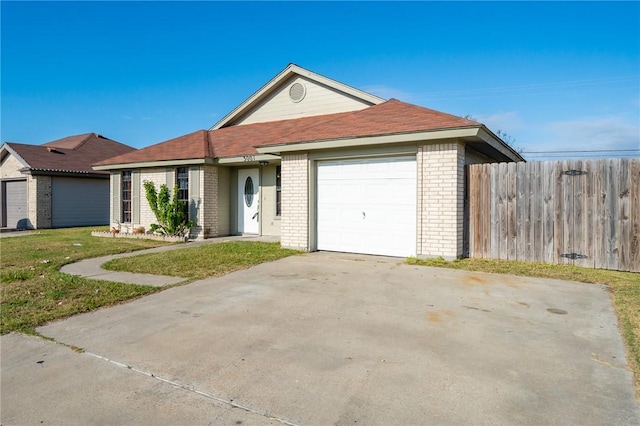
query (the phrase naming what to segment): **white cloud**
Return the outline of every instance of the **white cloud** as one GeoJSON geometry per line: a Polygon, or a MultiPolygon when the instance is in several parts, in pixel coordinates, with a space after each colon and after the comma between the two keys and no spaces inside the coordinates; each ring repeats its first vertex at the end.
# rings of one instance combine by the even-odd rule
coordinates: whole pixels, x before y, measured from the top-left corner
{"type": "Polygon", "coordinates": [[[523,144],[525,158],[531,161],[542,160],[555,160],[561,158],[589,158],[638,156],[639,151],[627,151],[640,149],[640,121],[622,116],[602,116],[598,117],[584,117],[568,120],[557,121],[530,128],[531,132],[523,144]]]}
{"type": "Polygon", "coordinates": [[[582,150],[609,150],[640,149],[640,122],[636,121],[625,120],[619,117],[586,117],[580,119],[561,121],[549,123],[546,127],[547,136],[544,142],[536,146],[537,150],[542,147],[551,150],[571,149],[582,150]]]}

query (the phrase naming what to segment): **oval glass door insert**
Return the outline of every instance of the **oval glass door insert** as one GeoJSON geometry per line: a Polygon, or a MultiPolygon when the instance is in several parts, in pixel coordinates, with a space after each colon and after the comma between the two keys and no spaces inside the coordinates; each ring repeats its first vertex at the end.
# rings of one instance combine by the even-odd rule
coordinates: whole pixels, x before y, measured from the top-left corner
{"type": "Polygon", "coordinates": [[[253,200],[254,192],[254,188],[252,179],[249,175],[246,180],[245,182],[244,189],[244,193],[245,203],[247,207],[251,207],[253,200]]]}

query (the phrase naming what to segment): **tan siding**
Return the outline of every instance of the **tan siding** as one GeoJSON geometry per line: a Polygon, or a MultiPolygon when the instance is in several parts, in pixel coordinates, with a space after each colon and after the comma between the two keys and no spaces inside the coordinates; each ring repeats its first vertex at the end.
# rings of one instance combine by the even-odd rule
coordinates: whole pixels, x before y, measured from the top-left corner
{"type": "Polygon", "coordinates": [[[252,110],[232,124],[237,125],[290,119],[334,113],[361,110],[371,105],[338,91],[300,76],[295,76],[284,84],[277,90],[252,110]],[[299,102],[293,102],[289,96],[289,88],[297,81],[306,87],[306,96],[299,102]]]}
{"type": "Polygon", "coordinates": [[[276,216],[276,165],[261,168],[261,202],[260,206],[261,224],[261,235],[280,236],[280,217],[276,216]]]}

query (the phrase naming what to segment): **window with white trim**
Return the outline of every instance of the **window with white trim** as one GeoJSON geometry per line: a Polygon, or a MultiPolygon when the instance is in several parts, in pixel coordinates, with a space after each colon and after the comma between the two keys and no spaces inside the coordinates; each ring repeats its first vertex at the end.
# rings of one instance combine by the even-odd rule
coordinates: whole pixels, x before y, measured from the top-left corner
{"type": "Polygon", "coordinates": [[[187,167],[181,167],[176,169],[176,184],[178,188],[177,197],[178,201],[183,204],[184,211],[188,216],[189,192],[189,171],[187,167]]]}

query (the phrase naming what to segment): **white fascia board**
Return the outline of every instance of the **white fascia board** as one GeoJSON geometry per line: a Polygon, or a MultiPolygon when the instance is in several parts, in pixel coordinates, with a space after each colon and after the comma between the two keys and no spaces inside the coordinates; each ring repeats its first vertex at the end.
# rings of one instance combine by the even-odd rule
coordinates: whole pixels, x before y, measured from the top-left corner
{"type": "Polygon", "coordinates": [[[290,64],[282,71],[223,118],[210,128],[210,130],[215,130],[223,127],[251,108],[263,99],[284,81],[295,74],[302,76],[338,90],[375,105],[384,102],[385,100],[376,96],[312,72],[294,64],[290,64]]]}
{"type": "Polygon", "coordinates": [[[472,127],[468,128],[463,128],[431,131],[425,132],[407,133],[356,138],[331,140],[317,141],[278,145],[262,146],[256,148],[259,153],[275,153],[316,150],[321,149],[329,149],[375,145],[415,142],[435,140],[476,137],[480,128],[478,127],[472,127]]]}
{"type": "Polygon", "coordinates": [[[205,159],[202,158],[198,159],[176,160],[151,161],[147,162],[129,163],[115,164],[111,165],[91,166],[95,170],[111,170],[134,169],[142,168],[163,167],[171,167],[187,165],[206,164],[213,164],[213,160],[209,158],[205,159]]]}
{"type": "Polygon", "coordinates": [[[515,162],[520,162],[525,161],[523,157],[516,151],[511,147],[499,138],[483,125],[479,130],[478,137],[495,149],[510,159],[515,162]]]}
{"type": "MultiPolygon", "coordinates": [[[[1,147],[0,148],[0,152],[5,151],[10,154],[14,156],[22,165],[25,168],[29,169],[31,166],[7,143],[3,143],[1,147]]],[[[5,157],[0,155],[0,159],[1,158],[5,157]]]]}
{"type": "Polygon", "coordinates": [[[214,163],[221,165],[256,164],[260,161],[266,161],[270,162],[275,161],[280,161],[280,157],[276,155],[270,154],[249,154],[247,155],[238,156],[230,157],[218,158],[214,163]]]}

